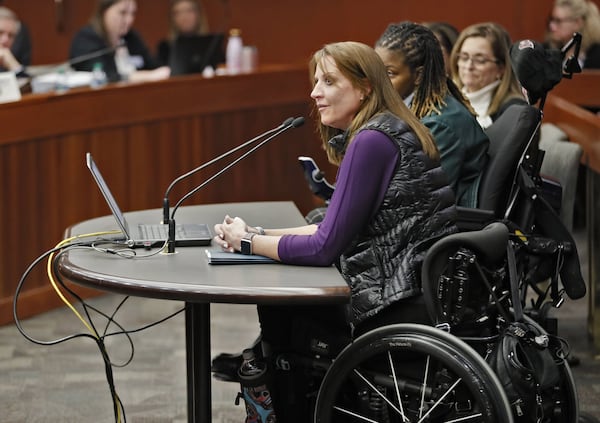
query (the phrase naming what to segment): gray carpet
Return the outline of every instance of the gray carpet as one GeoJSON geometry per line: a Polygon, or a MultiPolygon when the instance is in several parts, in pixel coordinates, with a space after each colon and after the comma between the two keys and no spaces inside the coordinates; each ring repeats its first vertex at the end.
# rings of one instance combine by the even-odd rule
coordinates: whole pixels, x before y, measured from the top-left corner
{"type": "MultiPolygon", "coordinates": [[[[79,338],[56,346],[39,346],[31,343],[21,336],[13,325],[0,327],[0,423],[71,422],[114,422],[112,406],[103,364],[96,345],[89,339],[79,338]]],[[[117,392],[125,406],[127,421],[134,423],[186,423],[186,401],[184,320],[181,314],[168,321],[133,336],[135,352],[132,362],[125,367],[113,369],[117,392]]],[[[570,342],[576,355],[581,359],[581,364],[573,368],[578,388],[581,410],[600,418],[600,360],[595,360],[586,330],[588,299],[567,302],[557,313],[560,319],[560,334],[570,342]]],[[[259,331],[254,306],[236,305],[212,305],[212,352],[237,351],[254,341],[259,331]]],[[[65,307],[24,321],[23,326],[30,335],[41,340],[50,340],[85,331],[81,322],[65,307]]],[[[131,298],[117,315],[116,319],[129,330],[151,323],[182,308],[182,303],[149,299],[131,298]]],[[[213,381],[213,422],[244,422],[244,408],[233,405],[238,388],[235,384],[213,381]]],[[[128,359],[130,347],[125,337],[114,337],[106,343],[114,363],[122,363],[128,359]]],[[[116,307],[121,297],[110,294],[88,301],[108,314],[116,307]]],[[[585,250],[581,250],[582,262],[586,263],[585,250]]]]}
{"type": "MultiPolygon", "coordinates": [[[[0,327],[0,421],[5,423],[38,422],[114,422],[111,399],[100,354],[93,340],[80,338],[56,346],[39,346],[26,341],[13,326],[0,327]]],[[[187,423],[184,320],[181,313],[167,322],[132,336],[135,350],[133,361],[125,367],[113,369],[117,392],[125,406],[127,422],[140,423],[187,423]]],[[[213,352],[236,351],[254,340],[259,332],[254,306],[230,305],[213,305],[210,310],[213,317],[213,352]]],[[[41,315],[22,323],[31,336],[41,340],[56,339],[85,329],[69,309],[64,308],[41,315]]],[[[131,329],[148,324],[180,309],[183,303],[131,298],[117,316],[117,320],[127,328],[131,329]]],[[[235,406],[234,401],[238,388],[235,384],[213,381],[213,422],[242,422],[245,414],[241,406],[235,406]]],[[[123,336],[107,340],[107,348],[114,363],[122,363],[127,360],[131,351],[128,341],[123,336]]],[[[122,298],[113,294],[88,301],[103,311],[112,311],[122,298]]]]}

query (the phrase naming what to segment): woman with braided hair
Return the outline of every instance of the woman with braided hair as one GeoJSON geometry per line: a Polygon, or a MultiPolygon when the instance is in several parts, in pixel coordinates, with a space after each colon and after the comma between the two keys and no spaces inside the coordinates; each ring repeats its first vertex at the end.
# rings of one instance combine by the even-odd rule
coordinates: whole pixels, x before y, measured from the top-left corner
{"type": "Polygon", "coordinates": [[[402,22],[389,25],[375,45],[375,50],[384,62],[392,84],[404,101],[422,122],[432,133],[441,155],[441,164],[455,193],[458,205],[468,207],[477,207],[477,194],[482,172],[487,162],[488,138],[477,121],[473,109],[458,88],[447,75],[442,51],[438,40],[431,30],[422,25],[411,22],[402,22]]]}

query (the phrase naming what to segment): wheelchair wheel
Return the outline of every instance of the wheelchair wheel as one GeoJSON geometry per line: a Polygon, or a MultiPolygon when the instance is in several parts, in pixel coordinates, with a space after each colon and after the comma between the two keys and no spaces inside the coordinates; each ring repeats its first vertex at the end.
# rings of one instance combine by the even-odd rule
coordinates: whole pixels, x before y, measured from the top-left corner
{"type": "MultiPolygon", "coordinates": [[[[551,394],[552,405],[552,409],[546,409],[544,419],[540,420],[547,423],[578,423],[580,419],[579,404],[575,380],[569,365],[565,359],[563,363],[559,368],[560,376],[560,382],[553,390],[551,394]]],[[[541,325],[530,317],[526,315],[524,317],[525,321],[537,327],[542,333],[546,332],[541,325]]]]}
{"type": "Polygon", "coordinates": [[[558,388],[557,393],[558,398],[557,401],[560,401],[560,407],[556,406],[556,414],[552,416],[552,423],[566,422],[579,423],[581,416],[579,410],[579,406],[576,387],[574,377],[568,364],[565,360],[564,366],[561,370],[561,384],[558,388]]]}
{"type": "Polygon", "coordinates": [[[429,326],[414,324],[399,324],[379,328],[361,336],[343,350],[327,371],[317,397],[314,421],[320,423],[347,422],[509,422],[513,422],[511,408],[501,385],[487,363],[469,346],[454,336],[429,326]]]}

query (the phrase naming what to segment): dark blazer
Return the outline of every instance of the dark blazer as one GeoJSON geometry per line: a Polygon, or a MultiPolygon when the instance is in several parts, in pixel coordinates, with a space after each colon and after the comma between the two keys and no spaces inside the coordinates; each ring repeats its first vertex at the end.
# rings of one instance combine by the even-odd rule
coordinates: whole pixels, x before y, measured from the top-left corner
{"type": "Polygon", "coordinates": [[[444,100],[446,105],[441,108],[439,113],[434,113],[422,118],[421,122],[429,129],[433,136],[440,153],[441,166],[448,178],[450,184],[456,195],[457,205],[473,208],[477,206],[478,190],[482,173],[487,163],[488,158],[487,153],[489,145],[489,139],[473,115],[456,99],[451,95],[447,95],[444,100]]]}
{"type": "Polygon", "coordinates": [[[16,59],[21,65],[25,67],[31,65],[31,40],[28,28],[22,23],[21,24],[20,29],[16,36],[12,46],[11,51],[16,59]]]}
{"type": "Polygon", "coordinates": [[[586,52],[586,56],[584,62],[583,69],[600,69],[600,44],[597,43],[590,46],[586,52]]]}
{"type": "MultiPolygon", "coordinates": [[[[69,56],[71,60],[86,54],[99,51],[108,47],[107,42],[95,31],[91,25],[82,28],[74,37],[71,44],[69,56]]],[[[131,29],[123,38],[131,56],[138,70],[144,70],[155,69],[157,65],[153,57],[139,34],[135,31],[131,29]]],[[[118,73],[113,51],[96,58],[72,65],[74,69],[82,71],[91,71],[95,63],[101,63],[109,81],[113,82],[118,81],[122,78],[118,73]]]]}

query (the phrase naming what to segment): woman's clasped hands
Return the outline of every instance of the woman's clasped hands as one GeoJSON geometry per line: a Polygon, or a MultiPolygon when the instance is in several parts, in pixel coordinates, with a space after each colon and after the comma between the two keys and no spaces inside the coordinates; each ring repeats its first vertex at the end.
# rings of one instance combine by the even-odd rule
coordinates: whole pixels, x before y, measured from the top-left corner
{"type": "Polygon", "coordinates": [[[241,240],[248,231],[247,223],[242,219],[238,217],[233,218],[228,215],[226,215],[223,222],[219,223],[214,226],[214,231],[216,235],[214,238],[215,243],[221,247],[224,251],[233,252],[241,250],[241,240]]]}

